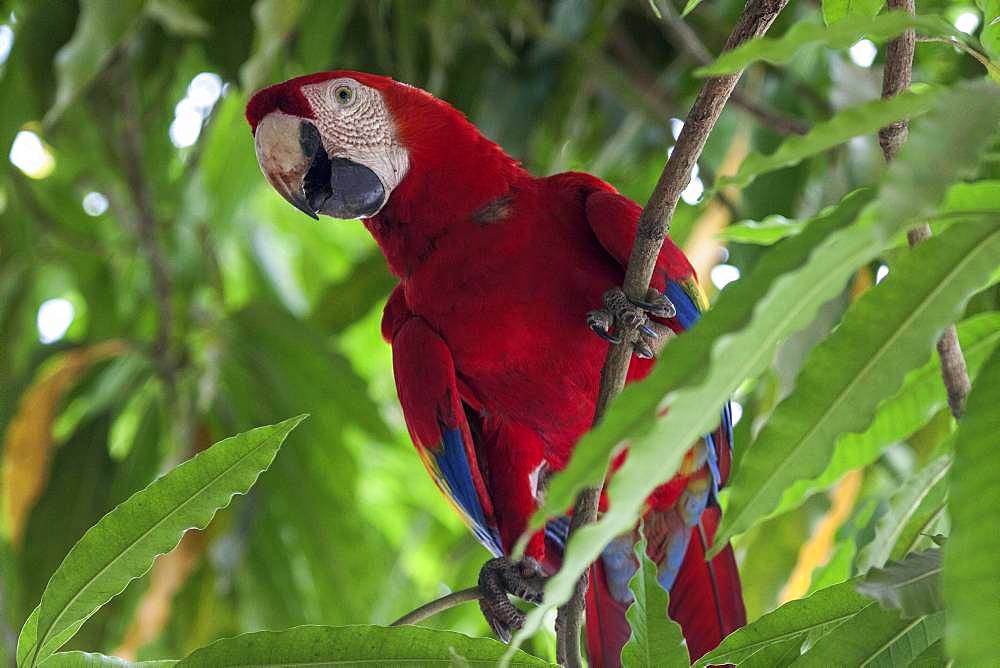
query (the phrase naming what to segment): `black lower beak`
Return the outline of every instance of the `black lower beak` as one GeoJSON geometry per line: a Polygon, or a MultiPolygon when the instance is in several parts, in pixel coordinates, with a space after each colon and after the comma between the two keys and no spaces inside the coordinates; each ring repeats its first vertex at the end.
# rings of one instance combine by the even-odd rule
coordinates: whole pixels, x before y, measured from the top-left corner
{"type": "Polygon", "coordinates": [[[345,158],[336,157],[331,160],[321,146],[315,153],[312,163],[304,179],[303,190],[309,208],[316,212],[343,219],[352,219],[371,215],[378,211],[384,202],[385,192],[383,184],[375,172],[365,166],[345,158]]]}

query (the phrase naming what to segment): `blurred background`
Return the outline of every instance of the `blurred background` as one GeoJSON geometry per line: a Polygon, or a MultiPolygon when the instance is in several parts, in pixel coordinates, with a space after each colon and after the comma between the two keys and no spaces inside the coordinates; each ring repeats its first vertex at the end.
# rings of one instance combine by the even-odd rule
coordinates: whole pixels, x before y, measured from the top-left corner
{"type": "MultiPolygon", "coordinates": [[[[104,513],[159,474],[225,436],[303,412],[311,413],[249,496],[237,498],[204,532],[195,532],[86,624],[70,646],[141,658],[177,657],[222,635],[308,623],[386,623],[438,595],[472,585],[486,555],[432,485],[409,442],[395,396],[389,349],[379,335],[380,310],[394,282],[366,232],[356,221],[309,220],[276,196],[260,175],[243,109],[249,94],[264,85],[309,72],[345,68],[383,73],[427,89],[453,104],[538,175],[579,168],[603,177],[642,204],[648,196],[700,83],[691,71],[717,54],[743,4],[741,0],[706,2],[682,22],[668,0],[359,1],[337,0],[10,0],[0,3],[0,149],[0,279],[0,432],[3,436],[0,527],[0,655],[12,656],[17,632],[67,549],[104,513]]],[[[806,49],[789,67],[750,69],[711,139],[674,220],[673,237],[689,252],[710,294],[738,279],[759,253],[762,237],[743,238],[730,224],[753,219],[775,228],[813,214],[877,174],[883,162],[874,137],[861,137],[824,156],[760,178],[746,189],[704,196],[719,173],[731,173],[749,152],[768,151],[840,108],[879,96],[882,57],[870,41],[839,52],[806,49]]],[[[920,466],[947,431],[948,412],[939,404],[937,418],[842,478],[840,469],[815,485],[816,492],[738,540],[750,618],[825,582],[839,581],[898,481],[920,466]]],[[[737,395],[737,449],[756,421],[787,393],[817,334],[807,331],[786,342],[769,371],[737,395]]],[[[919,44],[914,80],[941,83],[981,76],[980,65],[946,44],[919,44]]],[[[488,632],[475,605],[465,605],[428,622],[478,636],[488,632]]],[[[963,31],[979,33],[982,16],[974,3],[928,1],[963,31]]],[[[881,262],[859,273],[853,286],[818,316],[832,323],[854,295],[889,271],[881,262]]],[[[798,20],[822,21],[819,2],[793,2],[771,30],[778,35],[798,20]]],[[[976,297],[970,313],[998,308],[996,289],[976,297]]],[[[550,657],[552,640],[540,636],[528,650],[550,657]]]]}

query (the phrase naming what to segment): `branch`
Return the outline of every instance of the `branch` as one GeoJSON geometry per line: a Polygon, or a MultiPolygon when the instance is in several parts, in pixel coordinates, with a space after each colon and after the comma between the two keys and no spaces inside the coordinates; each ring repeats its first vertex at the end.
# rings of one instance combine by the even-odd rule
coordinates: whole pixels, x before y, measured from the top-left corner
{"type": "MultiPolygon", "coordinates": [[[[743,72],[707,79],[687,117],[654,191],[641,215],[636,236],[625,275],[624,290],[631,299],[640,300],[646,295],[660,249],[669,229],[671,220],[681,193],[689,182],[692,170],[701,154],[708,137],[743,72]]],[[[573,597],[559,609],[557,620],[557,660],[569,668],[581,666],[579,641],[585,587],[582,582],[573,597]]],[[[598,423],[604,414],[610,401],[623,389],[632,351],[633,333],[617,345],[610,347],[601,374],[601,382],[595,410],[594,424],[598,423]]],[[[730,50],[750,39],[764,34],[789,0],[749,0],[727,41],[724,50],[730,50]]],[[[569,534],[596,519],[600,488],[583,489],[576,500],[569,534]]]]}
{"type": "Polygon", "coordinates": [[[169,396],[173,396],[176,385],[176,368],[171,349],[171,328],[173,320],[172,301],[172,289],[166,262],[157,234],[157,228],[151,195],[143,172],[142,131],[140,124],[141,109],[134,79],[130,78],[120,84],[124,103],[123,124],[123,145],[125,153],[124,173],[137,215],[137,233],[140,246],[150,266],[158,318],[153,354],[161,377],[164,382],[169,396]]]}
{"type": "Polygon", "coordinates": [[[482,596],[479,586],[473,586],[444,596],[421,606],[393,622],[390,626],[412,625],[439,613],[468,601],[480,600],[482,596]]]}
{"type": "MultiPolygon", "coordinates": [[[[965,400],[971,386],[965,361],[954,325],[949,325],[936,344],[941,363],[942,378],[947,391],[949,407],[955,418],[960,418],[963,412],[965,400]]],[[[912,64],[915,47],[916,36],[914,30],[908,30],[888,44],[883,77],[882,98],[891,98],[910,87],[912,77],[912,64]]],[[[887,162],[891,162],[907,139],[908,133],[908,122],[902,119],[879,130],[879,142],[887,162]]],[[[931,236],[931,230],[929,224],[923,223],[908,231],[907,238],[911,248],[931,236]]],[[[912,15],[915,11],[915,0],[889,0],[888,9],[901,9],[912,15]]]]}

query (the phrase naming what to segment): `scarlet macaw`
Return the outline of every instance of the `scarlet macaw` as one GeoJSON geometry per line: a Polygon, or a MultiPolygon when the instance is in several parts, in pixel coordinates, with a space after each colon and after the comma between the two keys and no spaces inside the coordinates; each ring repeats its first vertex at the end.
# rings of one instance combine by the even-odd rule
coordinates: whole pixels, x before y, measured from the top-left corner
{"type": "MultiPolygon", "coordinates": [[[[536,179],[448,104],[419,89],[379,75],[336,70],[297,78],[258,91],[246,107],[260,165],[268,181],[287,201],[311,217],[361,218],[399,280],[385,308],[381,331],[391,345],[397,389],[410,434],[426,468],[483,545],[497,558],[486,564],[479,580],[487,595],[480,605],[493,630],[503,639],[524,620],[506,594],[539,601],[541,578],[558,568],[569,520],[558,517],[530,539],[525,559],[516,565],[506,558],[536,508],[550,474],[564,467],[576,442],[591,424],[606,344],[586,329],[584,322],[604,338],[614,338],[614,318],[636,313],[611,286],[621,285],[641,208],[595,176],[572,172],[536,179]]],[[[659,566],[659,583],[671,592],[669,615],[682,625],[692,659],[701,656],[746,620],[731,547],[707,563],[704,556],[720,516],[714,495],[729,475],[733,421],[727,404],[718,429],[691,448],[680,471],[650,497],[644,519],[649,554],[659,566]]],[[[648,313],[627,377],[631,382],[649,373],[655,348],[695,323],[706,304],[691,265],[669,238],[660,253],[647,302],[637,304],[648,313]]],[[[612,541],[592,570],[587,605],[588,652],[592,665],[615,666],[630,630],[623,614],[633,598],[627,583],[636,568],[633,533],[612,541]]]]}

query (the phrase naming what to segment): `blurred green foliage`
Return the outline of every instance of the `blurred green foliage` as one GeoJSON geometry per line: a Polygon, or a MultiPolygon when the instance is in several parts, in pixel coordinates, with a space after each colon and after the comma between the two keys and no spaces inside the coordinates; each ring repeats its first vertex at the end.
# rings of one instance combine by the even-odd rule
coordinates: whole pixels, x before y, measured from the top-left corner
{"type": "MultiPolygon", "coordinates": [[[[379,334],[380,309],[393,283],[364,228],[354,222],[306,219],[274,194],[260,175],[242,109],[250,92],[268,83],[319,70],[348,68],[387,73],[444,97],[538,175],[574,168],[596,173],[642,203],[660,174],[675,118],[683,118],[702,82],[691,73],[698,64],[645,2],[617,0],[395,0],[10,0],[0,3],[0,147],[16,149],[0,168],[0,434],[5,435],[0,522],[0,657],[13,657],[16,635],[60,561],[90,525],[152,479],[225,436],[305,412],[311,413],[251,493],[236,501],[87,622],[67,647],[144,658],[178,658],[224,635],[305,624],[385,624],[440,594],[472,584],[486,555],[441,498],[412,451],[395,397],[388,347],[379,334]],[[85,354],[110,340],[120,347],[108,355],[85,354]]],[[[863,454],[838,452],[827,473],[781,502],[780,512],[735,539],[751,620],[774,608],[830,500],[824,493],[847,470],[861,467],[864,479],[836,533],[830,564],[811,563],[812,582],[837,583],[857,574],[856,556],[892,512],[894,492],[943,452],[954,427],[932,362],[906,380],[916,394],[893,398],[899,416],[875,417],[883,438],[868,436],[863,454]]],[[[731,222],[765,220],[793,228],[883,173],[875,137],[863,135],[823,153],[806,152],[740,190],[684,199],[671,232],[688,249],[711,287],[710,269],[722,261],[746,274],[784,231],[761,241],[747,225],[723,248],[714,235],[731,222]]],[[[734,103],[726,110],[699,164],[699,181],[709,191],[720,170],[731,175],[748,152],[773,153],[792,123],[809,128],[880,94],[880,57],[817,45],[802,48],[786,66],[753,65],[739,89],[758,109],[734,103]]],[[[781,344],[771,364],[739,389],[738,457],[779,401],[788,395],[810,350],[826,336],[855,295],[849,285],[807,327],[781,344]]],[[[913,79],[944,86],[982,76],[982,65],[946,43],[920,43],[913,79]]],[[[973,297],[962,319],[980,365],[995,345],[1000,297],[995,286],[973,297]]],[[[711,53],[718,53],[743,3],[736,0],[701,3],[685,20],[711,53]]],[[[988,54],[996,52],[996,3],[929,0],[920,8],[952,21],[970,13],[980,21],[988,54]]],[[[771,31],[779,35],[798,22],[839,16],[845,3],[792,3],[771,31]]],[[[426,624],[481,636],[487,631],[474,604],[436,616],[426,624]]],[[[938,509],[913,509],[941,534],[948,529],[940,498],[927,493],[938,509]]],[[[905,251],[895,248],[857,273],[861,285],[905,251]]],[[[976,173],[983,182],[1000,177],[996,148],[976,173]]],[[[552,658],[552,639],[543,633],[526,647],[537,656],[552,658]]]]}

